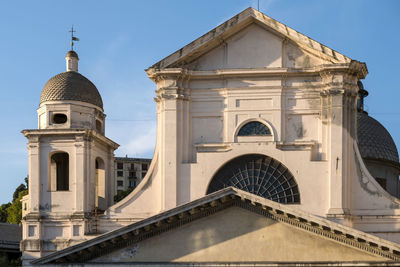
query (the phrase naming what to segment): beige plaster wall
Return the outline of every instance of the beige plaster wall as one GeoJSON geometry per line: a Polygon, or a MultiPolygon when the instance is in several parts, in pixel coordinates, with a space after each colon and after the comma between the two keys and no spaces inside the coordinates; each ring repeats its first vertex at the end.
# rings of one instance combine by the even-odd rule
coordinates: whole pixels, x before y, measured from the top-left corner
{"type": "Polygon", "coordinates": [[[238,33],[224,41],[223,44],[204,55],[191,63],[190,68],[197,70],[204,70],[228,68],[254,68],[277,67],[282,67],[282,38],[270,32],[255,24],[253,24],[238,33]]]}
{"type": "Polygon", "coordinates": [[[352,145],[352,124],[351,117],[355,110],[355,94],[357,78],[346,74],[346,70],[321,72],[319,68],[332,62],[302,49],[292,42],[287,43],[284,37],[254,23],[241,29],[214,49],[198,57],[181,69],[174,68],[162,70],[155,80],[157,85],[157,158],[155,172],[150,172],[142,182],[147,187],[133,192],[123,206],[117,204],[117,209],[111,208],[110,217],[141,217],[145,211],[151,215],[204,196],[211,178],[223,164],[240,155],[258,153],[272,157],[285,165],[295,177],[301,194],[301,209],[324,217],[329,213],[344,215],[350,205],[346,190],[349,174],[347,148],[352,145]],[[265,137],[238,137],[237,133],[241,126],[253,119],[267,124],[273,135],[265,137]],[[282,65],[283,57],[290,68],[298,68],[296,72],[289,75],[282,65]],[[336,87],[332,90],[347,90],[349,95],[328,93],[333,83],[336,87]],[[305,65],[299,61],[309,61],[305,65]]]}
{"type": "Polygon", "coordinates": [[[105,122],[105,116],[100,108],[94,105],[87,103],[83,103],[79,101],[74,101],[50,101],[41,104],[37,111],[38,117],[38,129],[54,129],[77,128],[96,129],[96,120],[100,121],[102,125],[102,129],[99,129],[102,134],[104,134],[105,122]],[[65,114],[67,117],[66,123],[60,124],[56,124],[52,123],[52,116],[57,113],[65,114]]]}

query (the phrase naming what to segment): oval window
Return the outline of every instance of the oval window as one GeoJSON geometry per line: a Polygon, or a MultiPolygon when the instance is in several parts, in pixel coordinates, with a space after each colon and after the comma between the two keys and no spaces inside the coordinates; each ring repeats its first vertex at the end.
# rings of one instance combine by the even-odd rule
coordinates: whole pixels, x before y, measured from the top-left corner
{"type": "Polygon", "coordinates": [[[67,116],[64,114],[58,113],[53,115],[53,120],[52,118],[53,123],[58,124],[62,124],[66,122],[67,120],[67,116]]]}

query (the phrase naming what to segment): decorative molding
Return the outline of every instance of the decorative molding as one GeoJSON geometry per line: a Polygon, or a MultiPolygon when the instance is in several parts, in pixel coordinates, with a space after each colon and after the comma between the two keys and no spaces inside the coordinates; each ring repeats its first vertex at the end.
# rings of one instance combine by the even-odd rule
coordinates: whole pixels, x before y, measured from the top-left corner
{"type": "Polygon", "coordinates": [[[288,142],[278,141],[280,142],[276,142],[276,146],[278,149],[287,150],[311,150],[319,143],[316,141],[300,141],[288,142]]]}
{"type": "MultiPolygon", "coordinates": [[[[313,67],[301,68],[263,68],[241,69],[242,68],[234,69],[222,69],[202,71],[191,70],[183,68],[159,69],[152,69],[147,73],[151,79],[157,83],[163,80],[179,79],[179,77],[187,79],[221,78],[234,77],[274,77],[279,76],[283,79],[293,76],[293,77],[308,75],[320,75],[326,85],[327,84],[331,83],[335,75],[339,75],[343,76],[354,72],[352,68],[354,64],[350,63],[339,63],[335,64],[324,64],[313,67]]],[[[354,79],[359,76],[353,76],[354,79]]],[[[366,64],[362,63],[357,63],[360,64],[366,64]]]]}
{"type": "Polygon", "coordinates": [[[206,144],[196,144],[195,147],[197,152],[227,152],[231,150],[231,144],[227,143],[210,143],[206,144]]]}
{"type": "Polygon", "coordinates": [[[185,93],[185,89],[184,88],[176,87],[164,87],[166,88],[161,88],[157,90],[156,91],[157,96],[155,99],[156,102],[158,102],[162,100],[181,99],[182,100],[189,100],[189,96],[185,93]]]}
{"type": "Polygon", "coordinates": [[[29,129],[21,131],[28,140],[37,140],[40,144],[40,138],[48,136],[76,136],[75,140],[78,142],[89,141],[89,142],[95,139],[100,142],[115,149],[119,148],[119,145],[103,135],[97,132],[97,130],[87,129],[81,129],[74,128],[70,129],[29,129]]]}

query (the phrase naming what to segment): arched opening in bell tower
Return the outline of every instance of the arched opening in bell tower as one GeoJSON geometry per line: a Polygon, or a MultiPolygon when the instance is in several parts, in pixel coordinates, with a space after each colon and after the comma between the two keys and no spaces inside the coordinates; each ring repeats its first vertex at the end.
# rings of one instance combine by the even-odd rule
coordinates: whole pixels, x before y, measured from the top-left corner
{"type": "Polygon", "coordinates": [[[50,191],[68,191],[69,189],[69,157],[68,153],[64,152],[58,152],[51,155],[50,158],[49,178],[50,191]]]}
{"type": "Polygon", "coordinates": [[[233,159],[222,166],[213,177],[208,187],[207,194],[209,194],[227,187],[231,186],[242,190],[280,203],[289,204],[300,204],[300,195],[297,183],[294,177],[285,165],[277,160],[267,156],[259,154],[247,154],[233,159]]]}
{"type": "Polygon", "coordinates": [[[95,163],[95,169],[96,167],[95,174],[95,207],[101,210],[105,210],[107,208],[106,197],[105,184],[106,186],[105,171],[105,166],[104,162],[101,158],[97,157],[95,163]]]}

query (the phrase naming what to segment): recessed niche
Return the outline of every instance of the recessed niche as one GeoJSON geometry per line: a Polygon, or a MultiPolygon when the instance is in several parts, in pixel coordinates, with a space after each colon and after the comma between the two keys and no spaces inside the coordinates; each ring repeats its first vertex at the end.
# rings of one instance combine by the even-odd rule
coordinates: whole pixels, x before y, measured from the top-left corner
{"type": "Polygon", "coordinates": [[[102,131],[102,124],[100,120],[96,120],[96,130],[101,133],[102,131]]]}
{"type": "Polygon", "coordinates": [[[52,122],[55,124],[62,124],[67,122],[67,116],[65,114],[59,113],[55,113],[57,114],[54,114],[52,118],[52,122]]]}

